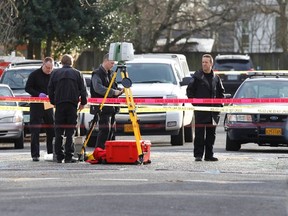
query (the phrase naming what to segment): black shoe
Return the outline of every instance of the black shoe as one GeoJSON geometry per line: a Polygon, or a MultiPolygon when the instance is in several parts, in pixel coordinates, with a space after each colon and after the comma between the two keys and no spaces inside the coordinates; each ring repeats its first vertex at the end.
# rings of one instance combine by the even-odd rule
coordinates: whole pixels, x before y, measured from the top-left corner
{"type": "Polygon", "coordinates": [[[195,161],[202,161],[202,158],[200,157],[195,157],[195,161]]]}
{"type": "Polygon", "coordinates": [[[70,159],[65,159],[64,162],[67,163],[76,163],[78,161],[76,159],[72,158],[70,159]]]}
{"type": "Polygon", "coordinates": [[[37,162],[39,161],[39,157],[32,157],[32,161],[37,162]]]}
{"type": "Polygon", "coordinates": [[[214,157],[209,157],[211,158],[206,158],[203,160],[208,161],[218,161],[218,158],[214,157]]]}

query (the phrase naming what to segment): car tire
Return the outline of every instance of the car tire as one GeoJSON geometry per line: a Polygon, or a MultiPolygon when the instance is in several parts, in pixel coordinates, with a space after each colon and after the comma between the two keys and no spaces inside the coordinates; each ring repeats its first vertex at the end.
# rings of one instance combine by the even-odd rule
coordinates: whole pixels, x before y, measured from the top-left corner
{"type": "Polygon", "coordinates": [[[226,151],[239,151],[241,147],[241,144],[240,143],[236,141],[232,141],[226,132],[226,151]]]}
{"type": "Polygon", "coordinates": [[[172,146],[179,146],[184,145],[185,142],[184,139],[185,141],[184,126],[182,126],[179,131],[178,135],[171,135],[171,142],[170,142],[172,146]]]}
{"type": "Polygon", "coordinates": [[[17,149],[23,149],[24,147],[24,133],[23,131],[18,139],[15,139],[14,144],[14,148],[17,149]]]}

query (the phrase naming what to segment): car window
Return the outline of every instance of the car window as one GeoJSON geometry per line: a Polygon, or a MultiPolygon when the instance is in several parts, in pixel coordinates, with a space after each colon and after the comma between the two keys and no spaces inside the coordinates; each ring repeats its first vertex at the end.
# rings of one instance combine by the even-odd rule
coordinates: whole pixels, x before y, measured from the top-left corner
{"type": "MultiPolygon", "coordinates": [[[[6,87],[0,87],[0,97],[12,97],[13,95],[11,91],[12,90],[8,90],[10,89],[6,87]]],[[[15,106],[18,104],[15,102],[10,102],[0,101],[0,106],[15,106]]]]}
{"type": "Polygon", "coordinates": [[[259,82],[260,81],[254,82],[249,82],[243,83],[235,95],[235,98],[283,98],[287,98],[288,96],[288,80],[286,81],[277,80],[271,81],[272,80],[263,81],[259,82]]]}
{"type": "Polygon", "coordinates": [[[1,79],[1,83],[9,85],[11,89],[24,89],[29,76],[31,72],[35,70],[35,68],[30,68],[32,69],[28,69],[14,70],[13,69],[5,71],[1,79]]]}
{"type": "MultiPolygon", "coordinates": [[[[129,77],[132,81],[132,83],[170,83],[177,84],[177,82],[173,72],[172,69],[171,65],[158,63],[157,64],[153,63],[131,63],[126,65],[127,72],[129,77]]],[[[122,78],[120,72],[117,73],[116,82],[121,83],[122,78]]]]}
{"type": "Polygon", "coordinates": [[[251,70],[252,68],[252,67],[249,60],[233,59],[220,59],[215,61],[214,70],[224,71],[231,70],[237,70],[242,71],[251,70]]]}

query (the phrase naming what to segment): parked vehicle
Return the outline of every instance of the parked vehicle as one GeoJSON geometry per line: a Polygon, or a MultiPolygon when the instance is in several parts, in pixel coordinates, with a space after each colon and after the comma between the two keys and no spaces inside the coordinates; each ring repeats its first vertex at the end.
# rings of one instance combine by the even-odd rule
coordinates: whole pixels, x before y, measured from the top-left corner
{"type": "MultiPolygon", "coordinates": [[[[10,106],[16,109],[9,108],[11,109],[7,110],[0,110],[0,141],[1,143],[6,142],[13,142],[14,144],[15,149],[20,149],[24,148],[24,127],[23,114],[21,110],[16,110],[19,106],[17,102],[12,102],[0,101],[0,106],[10,106]]],[[[4,84],[0,84],[0,96],[3,97],[14,97],[13,91],[11,89],[8,85],[4,84]]]]}
{"type": "MultiPolygon", "coordinates": [[[[190,76],[186,78],[186,82],[183,82],[184,74],[176,60],[164,58],[135,58],[134,60],[126,62],[126,67],[129,77],[132,81],[131,90],[134,98],[143,98],[160,99],[167,98],[187,98],[186,93],[186,89],[190,76]]],[[[138,116],[140,130],[142,135],[171,135],[171,145],[182,145],[186,142],[193,142],[193,136],[192,124],[193,118],[193,111],[168,111],[166,112],[151,112],[141,113],[137,112],[137,118],[138,116]]],[[[128,113],[118,113],[116,116],[117,128],[116,135],[133,135],[130,118],[128,113]]],[[[82,116],[87,131],[93,116],[87,113],[82,116]]],[[[119,73],[118,71],[116,79],[120,86],[122,80],[120,71],[119,73]]],[[[176,104],[175,105],[191,107],[193,106],[190,104],[176,104]]]]}
{"type": "Polygon", "coordinates": [[[179,71],[183,74],[180,76],[185,77],[190,76],[191,72],[189,70],[188,64],[186,58],[186,56],[182,54],[168,53],[148,53],[146,54],[137,54],[133,56],[136,58],[154,58],[154,59],[158,58],[162,58],[171,59],[177,62],[181,70],[179,71]]]}
{"type": "Polygon", "coordinates": [[[5,68],[9,66],[12,63],[21,62],[19,61],[24,61],[25,59],[25,57],[15,56],[15,52],[12,52],[11,55],[5,56],[0,56],[0,76],[1,76],[5,68]]]}
{"type": "MultiPolygon", "coordinates": [[[[31,73],[37,69],[40,68],[43,63],[43,61],[39,60],[27,60],[22,62],[18,62],[14,64],[9,65],[4,71],[0,79],[0,83],[9,85],[9,86],[12,90],[14,95],[18,97],[30,97],[30,96],[25,90],[26,83],[30,74],[31,73]]],[[[24,133],[25,131],[25,135],[29,133],[28,125],[30,121],[30,115],[29,111],[24,111],[23,113],[25,128],[24,133]]],[[[23,107],[29,107],[29,103],[25,102],[19,102],[19,105],[23,107]]],[[[55,63],[54,67],[56,68],[62,66],[57,63],[55,63]]]]}
{"type": "MultiPolygon", "coordinates": [[[[42,60],[27,59],[23,61],[13,62],[8,65],[8,68],[22,67],[29,66],[36,66],[40,67],[43,63],[43,60],[42,60]]],[[[54,62],[54,67],[58,68],[62,66],[59,62],[55,61],[54,62]]]]}
{"type": "Polygon", "coordinates": [[[248,77],[247,74],[248,71],[252,71],[254,70],[252,61],[249,55],[217,55],[215,58],[215,62],[213,68],[214,72],[218,74],[220,77],[224,86],[225,90],[226,93],[230,93],[233,96],[237,89],[246,78],[248,77]]]}
{"type": "MultiPolygon", "coordinates": [[[[288,114],[279,112],[275,113],[268,111],[276,107],[285,107],[287,104],[265,104],[261,103],[256,105],[246,104],[229,104],[236,108],[240,106],[250,106],[251,109],[257,107],[263,108],[262,112],[260,108],[256,112],[242,113],[226,113],[224,121],[224,128],[226,132],[226,151],[236,151],[240,150],[242,144],[249,143],[255,143],[261,146],[288,146],[288,141],[285,135],[285,131],[288,131],[286,125],[288,114]]],[[[281,77],[278,72],[274,73],[252,72],[247,74],[252,78],[247,78],[241,85],[236,92],[234,96],[235,99],[240,98],[288,98],[288,82],[287,73],[282,73],[287,77],[285,78],[281,77]]]]}

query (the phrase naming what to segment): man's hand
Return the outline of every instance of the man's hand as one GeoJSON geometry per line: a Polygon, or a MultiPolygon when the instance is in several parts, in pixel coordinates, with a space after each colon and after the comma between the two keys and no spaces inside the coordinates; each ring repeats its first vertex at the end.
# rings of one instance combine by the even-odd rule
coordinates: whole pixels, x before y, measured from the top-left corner
{"type": "Polygon", "coordinates": [[[43,97],[41,98],[46,97],[48,96],[44,93],[40,93],[38,97],[43,97]]]}
{"type": "Polygon", "coordinates": [[[115,94],[113,94],[117,97],[121,95],[122,93],[123,95],[124,89],[120,89],[122,90],[115,90],[115,94]]]}

